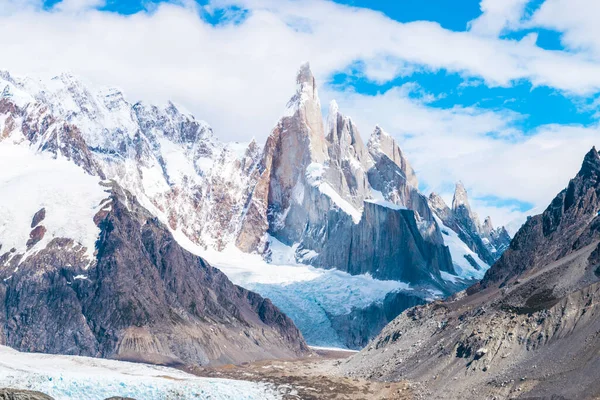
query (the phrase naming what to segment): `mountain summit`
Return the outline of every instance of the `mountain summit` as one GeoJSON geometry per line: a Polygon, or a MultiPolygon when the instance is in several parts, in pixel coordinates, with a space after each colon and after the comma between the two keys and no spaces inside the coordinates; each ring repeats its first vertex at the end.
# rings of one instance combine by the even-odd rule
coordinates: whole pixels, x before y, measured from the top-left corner
{"type": "Polygon", "coordinates": [[[600,222],[600,155],[593,147],[586,155],[579,172],[569,183],[568,187],[557,195],[546,210],[540,215],[530,218],[516,234],[509,248],[497,263],[486,274],[480,285],[483,288],[500,285],[504,286],[524,273],[533,273],[539,268],[578,251],[592,243],[599,234],[600,222]]]}

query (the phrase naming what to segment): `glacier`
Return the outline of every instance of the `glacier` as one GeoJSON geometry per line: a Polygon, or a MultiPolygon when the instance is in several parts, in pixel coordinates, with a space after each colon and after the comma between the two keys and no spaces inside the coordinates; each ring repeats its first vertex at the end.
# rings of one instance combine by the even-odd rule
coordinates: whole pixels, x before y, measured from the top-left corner
{"type": "Polygon", "coordinates": [[[294,247],[287,246],[271,237],[269,241],[273,256],[269,263],[260,255],[244,253],[234,246],[229,246],[222,251],[206,249],[196,245],[179,232],[173,232],[179,243],[190,252],[201,256],[214,266],[224,272],[232,282],[245,288],[256,292],[269,299],[295,322],[309,345],[314,346],[336,348],[346,348],[345,344],[333,328],[329,315],[344,315],[349,313],[355,308],[364,308],[374,303],[382,302],[389,292],[414,290],[406,282],[377,280],[368,275],[352,275],[339,270],[318,268],[296,262],[294,257],[295,251],[294,247]]]}
{"type": "Polygon", "coordinates": [[[92,400],[102,400],[113,396],[128,397],[138,399],[156,399],[173,400],[177,399],[244,400],[275,400],[283,398],[272,385],[242,381],[198,377],[173,368],[111,360],[74,356],[64,356],[34,353],[22,353],[5,346],[0,346],[0,386],[18,389],[39,391],[59,400],[83,399],[92,400]]]}

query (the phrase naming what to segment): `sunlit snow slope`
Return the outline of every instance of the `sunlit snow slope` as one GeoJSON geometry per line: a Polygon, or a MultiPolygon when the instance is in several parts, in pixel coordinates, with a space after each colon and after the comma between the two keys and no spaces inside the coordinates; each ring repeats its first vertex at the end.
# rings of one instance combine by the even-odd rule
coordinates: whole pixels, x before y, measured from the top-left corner
{"type": "Polygon", "coordinates": [[[88,260],[92,260],[96,241],[100,231],[94,223],[93,218],[100,208],[102,202],[108,195],[99,184],[100,178],[87,174],[69,160],[59,157],[55,160],[50,153],[36,152],[25,143],[15,144],[4,141],[0,144],[0,242],[3,252],[14,248],[16,253],[30,253],[42,249],[55,237],[70,237],[87,249],[88,260]],[[26,245],[30,236],[32,216],[43,207],[46,211],[46,217],[43,223],[47,231],[42,240],[31,247],[26,245]]]}

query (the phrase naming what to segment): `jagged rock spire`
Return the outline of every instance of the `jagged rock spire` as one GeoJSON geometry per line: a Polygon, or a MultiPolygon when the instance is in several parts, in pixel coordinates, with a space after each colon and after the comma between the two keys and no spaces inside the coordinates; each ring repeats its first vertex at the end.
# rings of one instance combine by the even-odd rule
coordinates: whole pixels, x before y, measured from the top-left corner
{"type": "Polygon", "coordinates": [[[333,133],[337,131],[339,108],[338,104],[336,100],[332,100],[329,105],[329,108],[327,122],[327,130],[326,134],[329,141],[331,142],[333,133]]]}
{"type": "Polygon", "coordinates": [[[377,124],[368,142],[367,146],[372,155],[381,154],[386,156],[399,166],[404,173],[409,184],[417,189],[419,184],[415,172],[393,137],[386,132],[377,124]]]}
{"type": "Polygon", "coordinates": [[[494,230],[494,229],[491,217],[489,216],[488,215],[485,219],[481,229],[482,229],[482,234],[486,236],[489,236],[494,230]]]}
{"type": "Polygon", "coordinates": [[[288,125],[281,131],[284,133],[291,133],[302,136],[297,138],[299,142],[306,142],[310,147],[309,157],[311,161],[322,163],[327,159],[327,147],[325,141],[325,135],[320,102],[316,82],[308,62],[299,67],[296,78],[297,86],[296,92],[288,103],[283,119],[280,124],[288,125]]]}
{"type": "Polygon", "coordinates": [[[298,90],[302,91],[306,93],[313,99],[318,100],[318,95],[316,81],[313,74],[309,63],[307,62],[300,66],[297,75],[296,81],[298,86],[298,90]]]}
{"type": "Polygon", "coordinates": [[[449,209],[449,208],[443,199],[440,195],[434,192],[431,192],[429,196],[429,202],[437,209],[449,209]]]}
{"type": "Polygon", "coordinates": [[[343,115],[340,111],[336,101],[332,100],[330,104],[327,125],[327,134],[328,150],[331,160],[335,162],[340,162],[345,159],[354,159],[359,163],[366,172],[372,164],[367,149],[361,137],[357,127],[353,122],[351,118],[343,115]]]}
{"type": "Polygon", "coordinates": [[[298,69],[296,77],[296,92],[288,103],[288,108],[287,112],[290,116],[307,102],[313,102],[320,107],[320,102],[318,94],[317,85],[309,63],[305,63],[298,69]]]}
{"type": "Polygon", "coordinates": [[[11,89],[9,85],[6,85],[2,92],[0,96],[1,97],[5,98],[6,97],[12,97],[12,93],[11,89]]]}
{"type": "Polygon", "coordinates": [[[586,177],[594,174],[600,174],[600,155],[594,146],[585,156],[581,169],[577,175],[582,176],[586,177]]]}
{"type": "Polygon", "coordinates": [[[470,206],[467,191],[462,181],[456,182],[454,197],[453,195],[452,209],[457,216],[470,226],[470,229],[478,233],[481,229],[479,218],[477,214],[473,212],[470,206]]]}
{"type": "Polygon", "coordinates": [[[456,183],[455,190],[452,205],[453,210],[456,211],[460,206],[464,206],[471,214],[471,210],[466,189],[461,180],[456,183]]]}
{"type": "MultiPolygon", "coordinates": [[[[452,217],[452,210],[448,206],[441,196],[434,192],[431,192],[428,199],[428,203],[431,208],[438,217],[443,221],[450,221],[452,217]]],[[[447,222],[451,225],[453,225],[449,222],[447,222]]]]}

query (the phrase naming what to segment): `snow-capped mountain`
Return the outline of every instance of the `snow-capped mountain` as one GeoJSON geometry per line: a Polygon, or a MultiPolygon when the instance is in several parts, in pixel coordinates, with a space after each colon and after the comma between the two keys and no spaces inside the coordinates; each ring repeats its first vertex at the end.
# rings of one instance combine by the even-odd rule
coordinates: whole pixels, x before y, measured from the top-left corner
{"type": "Polygon", "coordinates": [[[235,143],[225,144],[218,141],[207,124],[181,112],[172,102],[163,108],[141,103],[131,104],[125,100],[122,93],[116,89],[93,91],[71,75],[62,75],[44,83],[27,79],[17,80],[4,72],[0,86],[4,86],[2,98],[3,105],[2,138],[12,142],[28,141],[34,149],[53,153],[71,160],[93,175],[113,179],[136,195],[143,204],[175,230],[180,230],[193,241],[202,245],[220,248],[235,240],[237,220],[242,214],[254,166],[260,154],[260,148],[253,142],[246,146],[235,143]]]}
{"type": "MultiPolygon", "coordinates": [[[[258,169],[260,176],[252,193],[237,243],[245,251],[268,251],[269,238],[273,238],[295,249],[296,260],[325,268],[336,268],[354,274],[370,273],[374,278],[400,280],[417,286],[422,285],[433,287],[446,293],[456,290],[455,282],[480,277],[493,261],[482,237],[484,229],[474,222],[469,232],[482,246],[481,254],[487,256],[484,261],[467,241],[460,224],[443,225],[444,218],[417,189],[418,181],[412,167],[394,139],[380,127],[376,127],[365,145],[357,127],[349,117],[343,115],[335,102],[331,102],[325,126],[315,81],[307,64],[297,74],[297,91],[290,101],[285,113],[268,138],[258,169]]],[[[490,250],[495,244],[496,230],[487,226],[486,237],[490,250]]],[[[451,213],[461,217],[460,222],[470,221],[471,213],[463,218],[458,204],[451,213]]]]}
{"type": "MultiPolygon", "coordinates": [[[[85,268],[94,268],[99,261],[95,243],[101,233],[97,223],[114,209],[97,181],[114,182],[114,187],[132,194],[141,206],[167,227],[180,244],[196,253],[226,251],[260,254],[264,260],[295,265],[299,263],[355,275],[368,275],[378,294],[369,307],[356,298],[341,311],[335,307],[322,310],[324,328],[340,336],[333,342],[358,348],[405,308],[465,287],[482,276],[507,245],[504,229],[494,229],[488,219],[482,226],[469,206],[464,188],[458,186],[452,210],[434,193],[429,199],[419,192],[416,174],[394,138],[377,126],[365,143],[351,118],[341,113],[335,101],[330,104],[328,117],[324,119],[316,83],[307,63],[297,73],[297,89],[263,147],[256,143],[223,143],[216,138],[209,125],[184,112],[171,102],[163,108],[143,103],[129,103],[119,89],[92,89],[73,76],[64,74],[45,82],[0,73],[0,152],[6,153],[5,163],[15,167],[0,175],[2,187],[16,195],[0,200],[0,267],[6,270],[5,278],[17,278],[20,263],[46,249],[53,238],[69,238],[86,259],[85,268]],[[46,215],[44,224],[29,224],[34,215],[43,209],[46,215]],[[363,322],[373,319],[373,312],[381,316],[365,330],[363,322]],[[20,174],[35,167],[36,174],[20,174]],[[30,187],[42,188],[30,195],[30,187]]],[[[285,312],[301,316],[291,294],[248,278],[248,271],[237,281],[276,298],[285,312]]],[[[349,291],[359,282],[341,274],[336,279],[345,279],[349,291]]],[[[308,293],[310,284],[305,284],[302,293],[308,293]]],[[[319,307],[330,302],[315,301],[319,307]]]]}

